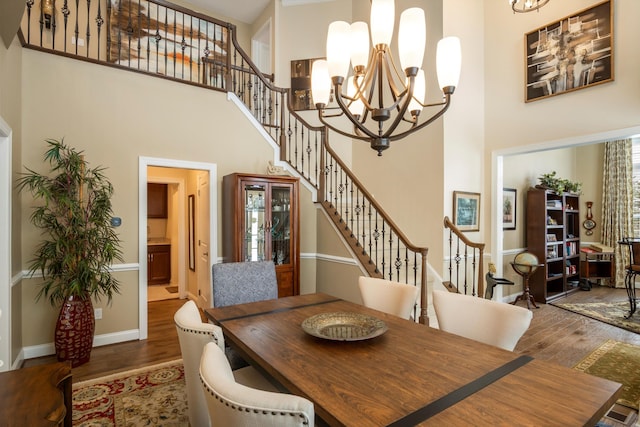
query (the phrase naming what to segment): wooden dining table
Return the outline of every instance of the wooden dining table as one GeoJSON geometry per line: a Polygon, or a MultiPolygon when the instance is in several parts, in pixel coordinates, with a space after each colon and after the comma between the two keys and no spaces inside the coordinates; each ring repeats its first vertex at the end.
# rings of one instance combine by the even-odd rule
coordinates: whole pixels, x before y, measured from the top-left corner
{"type": "Polygon", "coordinates": [[[330,426],[403,426],[426,425],[449,426],[470,425],[512,426],[594,426],[614,403],[621,390],[620,384],[593,376],[565,367],[477,342],[321,293],[317,293],[204,310],[208,319],[222,327],[227,342],[247,358],[250,363],[273,379],[288,392],[312,400],[317,415],[330,426]],[[321,338],[304,331],[301,325],[305,319],[323,313],[361,313],[383,321],[388,329],[381,335],[367,339],[347,341],[321,338]]]}

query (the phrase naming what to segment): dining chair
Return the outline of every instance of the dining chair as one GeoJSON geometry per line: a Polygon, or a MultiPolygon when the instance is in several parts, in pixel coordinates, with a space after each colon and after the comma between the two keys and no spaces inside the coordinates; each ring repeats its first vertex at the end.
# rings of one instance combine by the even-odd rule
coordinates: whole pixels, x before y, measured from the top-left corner
{"type": "Polygon", "coordinates": [[[241,427],[246,426],[279,427],[299,426],[314,427],[314,404],[305,398],[285,393],[276,393],[257,389],[240,384],[235,380],[228,361],[223,351],[214,343],[208,343],[204,349],[200,365],[200,377],[207,405],[212,427],[224,427],[228,426],[241,427]]]}
{"type": "MultiPolygon", "coordinates": [[[[222,329],[215,325],[202,322],[199,309],[193,300],[189,300],[174,314],[174,320],[177,330],[184,367],[190,425],[204,427],[209,426],[209,416],[205,399],[199,379],[199,368],[203,350],[206,344],[211,343],[224,350],[224,339],[222,329]]],[[[252,387],[264,390],[277,391],[275,387],[254,368],[248,366],[232,372],[238,382],[252,387]]]]}
{"type": "Polygon", "coordinates": [[[278,298],[278,289],[274,261],[256,261],[254,262],[242,262],[220,263],[212,265],[213,307],[219,307],[278,298]]]}
{"type": "Polygon", "coordinates": [[[405,284],[384,279],[360,276],[358,282],[360,293],[365,306],[371,308],[390,314],[407,319],[409,319],[417,298],[419,290],[416,286],[405,284]]]}
{"type": "MultiPolygon", "coordinates": [[[[220,307],[272,299],[276,299],[279,295],[274,261],[253,261],[251,262],[240,262],[220,263],[212,265],[213,307],[220,307]]],[[[226,347],[225,351],[233,370],[249,365],[234,349],[226,347]]]]}
{"type": "Polygon", "coordinates": [[[472,296],[439,290],[433,290],[433,304],[440,330],[512,351],[529,326],[533,316],[531,311],[522,307],[472,296]]]}

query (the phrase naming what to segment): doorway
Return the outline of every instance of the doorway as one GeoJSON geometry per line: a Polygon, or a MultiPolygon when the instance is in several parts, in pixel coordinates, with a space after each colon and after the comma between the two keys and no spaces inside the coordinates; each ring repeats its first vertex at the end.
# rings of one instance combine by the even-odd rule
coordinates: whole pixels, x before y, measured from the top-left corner
{"type": "MultiPolygon", "coordinates": [[[[623,139],[640,134],[640,125],[611,131],[551,141],[520,147],[514,147],[509,149],[494,151],[492,155],[491,200],[491,238],[494,243],[492,251],[497,255],[493,261],[498,272],[504,271],[503,260],[509,253],[504,250],[504,236],[502,210],[504,179],[504,165],[505,159],[511,156],[570,148],[585,145],[600,143],[613,140],[623,139]]],[[[496,298],[499,300],[503,299],[502,290],[499,286],[496,290],[496,298]]]]}
{"type": "Polygon", "coordinates": [[[171,222],[168,217],[164,224],[163,237],[170,241],[171,249],[171,285],[178,286],[178,297],[197,300],[197,296],[204,290],[211,293],[210,273],[212,260],[217,260],[217,240],[216,236],[217,212],[216,185],[208,185],[207,190],[208,201],[206,208],[207,215],[195,215],[199,221],[206,222],[200,227],[195,223],[195,228],[209,229],[207,239],[209,243],[208,251],[209,261],[205,266],[192,265],[190,256],[193,249],[189,244],[189,211],[187,205],[190,195],[197,191],[197,176],[205,175],[208,182],[217,182],[217,168],[215,164],[143,157],[139,158],[139,339],[146,339],[148,335],[148,307],[149,295],[148,282],[149,238],[153,235],[150,231],[147,215],[147,182],[167,184],[168,205],[172,207],[171,222]],[[201,268],[206,271],[198,272],[201,268]]]}

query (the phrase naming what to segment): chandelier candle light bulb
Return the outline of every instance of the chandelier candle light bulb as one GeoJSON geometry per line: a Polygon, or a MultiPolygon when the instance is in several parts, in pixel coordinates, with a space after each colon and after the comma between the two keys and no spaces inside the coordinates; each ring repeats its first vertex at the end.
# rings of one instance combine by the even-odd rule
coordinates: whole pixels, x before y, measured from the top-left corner
{"type": "Polygon", "coordinates": [[[368,142],[378,154],[389,147],[391,142],[402,138],[432,123],[441,116],[448,108],[460,75],[461,51],[459,39],[450,36],[438,42],[437,63],[438,80],[443,91],[443,99],[439,103],[425,104],[425,74],[422,67],[426,42],[425,12],[419,8],[409,8],[401,13],[398,40],[401,72],[395,64],[390,46],[394,29],[395,11],[395,0],[371,0],[370,33],[366,23],[337,21],[330,24],[327,36],[327,60],[317,60],[312,65],[312,95],[321,123],[341,135],[368,142]],[[425,107],[439,108],[432,115],[420,123],[419,116],[425,107]],[[333,120],[341,116],[346,117],[352,129],[348,129],[333,120]],[[333,101],[330,95],[333,88],[333,101]]]}

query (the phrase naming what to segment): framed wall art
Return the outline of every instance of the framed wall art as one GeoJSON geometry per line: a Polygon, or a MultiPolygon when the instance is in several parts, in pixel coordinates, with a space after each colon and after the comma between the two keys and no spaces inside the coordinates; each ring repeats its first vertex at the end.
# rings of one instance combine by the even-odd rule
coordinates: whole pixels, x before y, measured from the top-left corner
{"type": "Polygon", "coordinates": [[[461,231],[479,231],[480,199],[480,193],[463,192],[459,191],[454,191],[453,196],[453,224],[461,231]]]}
{"type": "Polygon", "coordinates": [[[312,99],[311,88],[311,74],[313,62],[321,58],[313,58],[315,59],[293,60],[291,62],[291,89],[293,108],[295,111],[306,110],[311,110],[316,109],[312,99]]]}
{"type": "Polygon", "coordinates": [[[512,188],[503,188],[503,205],[502,203],[503,211],[503,230],[516,230],[516,219],[517,197],[517,190],[512,188]]]}
{"type": "Polygon", "coordinates": [[[608,0],[537,29],[525,35],[526,80],[525,93],[525,103],[596,85],[614,80],[614,66],[612,0],[608,0]]]}
{"type": "Polygon", "coordinates": [[[191,194],[188,197],[188,253],[189,257],[188,261],[190,270],[195,271],[195,195],[191,194]]]}

